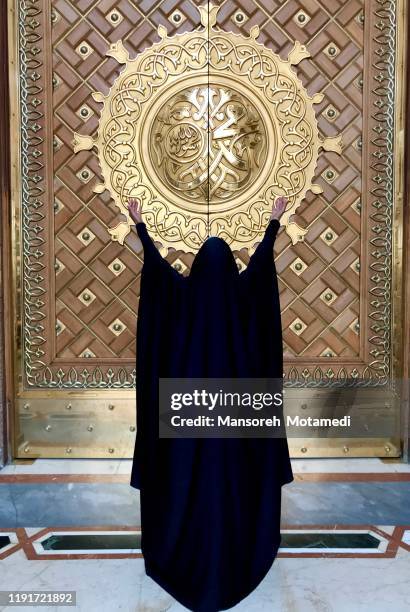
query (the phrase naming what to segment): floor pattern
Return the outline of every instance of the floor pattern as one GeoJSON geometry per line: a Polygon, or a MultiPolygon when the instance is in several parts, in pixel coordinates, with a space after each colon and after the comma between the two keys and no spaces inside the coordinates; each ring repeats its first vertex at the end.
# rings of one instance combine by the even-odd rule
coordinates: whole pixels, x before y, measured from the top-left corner
{"type": "MultiPolygon", "coordinates": [[[[18,528],[14,530],[0,529],[0,561],[22,550],[28,560],[76,559],[142,558],[141,547],[141,531],[139,527],[119,528],[110,526],[95,526],[91,528],[69,527],[63,529],[50,527],[40,528],[18,528]]],[[[282,557],[333,558],[367,558],[394,558],[400,548],[410,553],[410,526],[322,526],[301,528],[285,527],[281,530],[282,541],[278,556],[282,557]]]]}
{"type": "MultiPolygon", "coordinates": [[[[395,462],[387,463],[370,460],[352,460],[348,463],[330,460],[319,462],[293,462],[295,480],[283,489],[281,544],[277,558],[265,578],[254,592],[232,609],[236,612],[382,612],[390,608],[397,612],[408,612],[410,608],[408,578],[410,571],[410,466],[395,462]]],[[[145,574],[139,518],[139,492],[129,486],[129,462],[58,462],[41,461],[10,465],[0,472],[0,589],[76,591],[76,610],[83,612],[188,612],[145,574]]],[[[51,605],[48,610],[64,611],[67,607],[51,605]]],[[[32,606],[19,606],[19,610],[32,610],[32,606]]],[[[0,606],[1,612],[11,610],[10,606],[0,606]]]]}

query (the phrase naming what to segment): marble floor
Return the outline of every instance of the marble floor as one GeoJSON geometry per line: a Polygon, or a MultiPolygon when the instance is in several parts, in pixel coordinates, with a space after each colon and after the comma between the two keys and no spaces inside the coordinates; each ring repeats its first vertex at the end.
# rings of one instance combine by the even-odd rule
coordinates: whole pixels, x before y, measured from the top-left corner
{"type": "MultiPolygon", "coordinates": [[[[232,610],[240,612],[378,612],[390,608],[397,612],[410,611],[410,465],[394,460],[364,459],[292,460],[295,481],[284,487],[282,514],[282,546],[272,568],[257,589],[232,610]]],[[[146,575],[140,549],[139,492],[129,486],[130,461],[92,460],[38,460],[10,465],[0,471],[0,590],[67,590],[76,592],[76,609],[87,611],[181,612],[186,610],[146,575]]],[[[55,610],[65,609],[62,605],[46,607],[55,610]]],[[[11,610],[11,606],[0,605],[0,610],[11,610]]],[[[33,606],[18,606],[22,610],[33,606]]]]}

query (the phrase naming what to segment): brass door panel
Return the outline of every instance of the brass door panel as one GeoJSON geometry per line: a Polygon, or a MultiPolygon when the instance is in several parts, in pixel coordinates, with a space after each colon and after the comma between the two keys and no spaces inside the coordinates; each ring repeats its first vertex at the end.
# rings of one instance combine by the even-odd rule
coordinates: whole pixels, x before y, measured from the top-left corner
{"type": "MultiPolygon", "coordinates": [[[[291,202],[275,247],[281,299],[286,380],[296,404],[302,401],[297,387],[306,382],[334,383],[348,377],[362,377],[378,385],[400,376],[400,243],[403,169],[401,161],[404,6],[400,3],[348,0],[313,3],[224,1],[199,10],[203,2],[184,1],[168,12],[166,2],[36,0],[10,3],[12,97],[14,145],[14,219],[15,325],[16,421],[14,455],[20,457],[131,457],[135,432],[135,336],[142,249],[124,208],[126,196],[137,195],[143,198],[145,220],[170,262],[182,271],[189,268],[193,254],[207,234],[221,235],[230,242],[240,267],[246,266],[250,254],[264,231],[273,197],[285,193],[291,202]],[[165,64],[156,49],[168,49],[175,42],[175,76],[164,78],[165,64]],[[281,131],[288,116],[296,138],[290,142],[281,131]],[[214,120],[211,129],[200,122],[211,113],[214,120]],[[286,96],[293,98],[289,108],[283,106],[286,96]],[[284,92],[278,100],[279,82],[284,92]]],[[[289,440],[293,456],[399,456],[399,440],[293,440],[289,440]]]]}

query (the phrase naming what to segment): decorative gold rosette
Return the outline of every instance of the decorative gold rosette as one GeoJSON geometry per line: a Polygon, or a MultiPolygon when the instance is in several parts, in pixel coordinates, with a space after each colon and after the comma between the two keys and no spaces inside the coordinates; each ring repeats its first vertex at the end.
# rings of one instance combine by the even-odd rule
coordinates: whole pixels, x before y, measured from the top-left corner
{"type": "Polygon", "coordinates": [[[143,218],[153,239],[160,242],[165,250],[170,247],[188,252],[196,252],[208,235],[223,237],[235,249],[247,248],[252,251],[263,235],[275,197],[285,194],[289,203],[281,221],[294,244],[303,239],[307,231],[289,220],[309,190],[317,194],[323,189],[313,181],[320,149],[341,153],[341,137],[320,139],[314,108],[324,97],[320,92],[310,97],[293,67],[311,54],[297,41],[285,61],[258,41],[259,28],[255,25],[248,38],[216,27],[217,5],[199,8],[202,24],[197,30],[169,37],[164,27],[157,28],[161,40],[131,60],[121,41],[111,45],[108,54],[125,66],[107,94],[93,93],[94,100],[103,104],[96,138],[75,134],[74,151],[97,149],[103,180],[95,189],[98,194],[107,189],[126,220],[109,230],[112,238],[122,244],[132,224],[126,205],[129,197],[139,197],[143,204],[143,218]]]}

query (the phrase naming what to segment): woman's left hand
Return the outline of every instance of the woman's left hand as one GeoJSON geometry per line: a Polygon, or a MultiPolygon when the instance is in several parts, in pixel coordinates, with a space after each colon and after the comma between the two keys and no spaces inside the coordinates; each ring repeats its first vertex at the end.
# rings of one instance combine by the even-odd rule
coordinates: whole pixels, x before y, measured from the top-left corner
{"type": "Polygon", "coordinates": [[[142,206],[141,201],[137,198],[130,198],[128,201],[128,209],[131,217],[135,224],[142,222],[142,206]]]}

